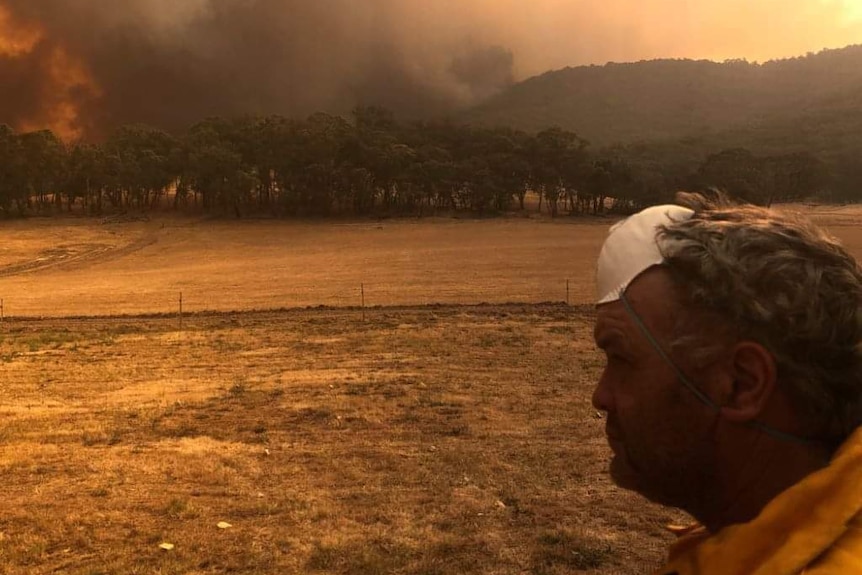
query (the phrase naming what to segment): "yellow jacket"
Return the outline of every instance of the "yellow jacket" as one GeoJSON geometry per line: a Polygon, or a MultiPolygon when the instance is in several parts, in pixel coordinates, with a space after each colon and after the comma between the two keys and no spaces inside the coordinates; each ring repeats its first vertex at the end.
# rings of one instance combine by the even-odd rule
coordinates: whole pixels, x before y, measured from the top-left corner
{"type": "Polygon", "coordinates": [[[755,519],[748,523],[730,526],[712,536],[702,527],[696,526],[686,529],[670,549],[668,563],[655,575],[862,575],[862,427],[845,442],[827,467],[807,477],[772,500],[755,519]]]}

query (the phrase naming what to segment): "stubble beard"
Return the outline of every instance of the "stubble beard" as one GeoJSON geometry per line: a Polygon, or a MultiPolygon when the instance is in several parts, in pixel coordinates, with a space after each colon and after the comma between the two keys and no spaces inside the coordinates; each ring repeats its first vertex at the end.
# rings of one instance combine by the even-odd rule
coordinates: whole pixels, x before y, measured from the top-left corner
{"type": "Polygon", "coordinates": [[[710,507],[716,493],[717,473],[717,463],[716,448],[708,432],[696,438],[688,437],[684,443],[675,445],[672,451],[641,449],[628,442],[619,442],[615,447],[609,470],[612,480],[620,488],[636,492],[655,503],[682,509],[694,515],[700,510],[710,507]]]}

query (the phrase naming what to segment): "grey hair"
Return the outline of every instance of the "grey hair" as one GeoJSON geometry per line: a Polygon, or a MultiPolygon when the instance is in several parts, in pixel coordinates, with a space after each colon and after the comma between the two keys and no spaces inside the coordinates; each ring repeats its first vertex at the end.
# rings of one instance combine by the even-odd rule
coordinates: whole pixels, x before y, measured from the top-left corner
{"type": "MultiPolygon", "coordinates": [[[[858,263],[835,239],[803,217],[766,208],[732,203],[720,195],[712,201],[701,194],[677,194],[677,202],[696,211],[691,219],[662,226],[658,235],[665,262],[692,308],[723,319],[717,332],[759,342],[775,356],[779,384],[787,392],[798,412],[815,427],[821,439],[841,442],[862,424],[862,273],[858,263]]],[[[699,355],[709,355],[709,343],[704,342],[699,355]]]]}

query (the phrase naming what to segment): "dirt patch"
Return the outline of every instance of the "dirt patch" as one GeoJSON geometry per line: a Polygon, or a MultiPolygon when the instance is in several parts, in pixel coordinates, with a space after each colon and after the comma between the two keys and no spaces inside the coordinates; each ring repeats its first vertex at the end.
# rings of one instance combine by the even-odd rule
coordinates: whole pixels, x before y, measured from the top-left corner
{"type": "Polygon", "coordinates": [[[106,244],[65,244],[43,249],[36,254],[34,258],[24,261],[0,266],[0,277],[6,277],[29,273],[41,272],[51,270],[68,270],[106,262],[129,255],[157,242],[157,237],[151,237],[141,238],[127,245],[117,246],[106,244]]]}

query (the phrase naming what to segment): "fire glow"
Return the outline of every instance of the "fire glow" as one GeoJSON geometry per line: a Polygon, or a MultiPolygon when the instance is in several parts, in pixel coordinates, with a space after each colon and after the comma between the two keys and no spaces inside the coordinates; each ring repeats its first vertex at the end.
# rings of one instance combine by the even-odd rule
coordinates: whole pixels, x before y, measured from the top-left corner
{"type": "Polygon", "coordinates": [[[28,117],[15,118],[13,127],[20,131],[48,129],[64,140],[69,141],[81,138],[84,134],[81,122],[81,103],[101,97],[101,91],[84,62],[68,52],[65,47],[51,40],[40,25],[18,20],[5,6],[0,5],[0,59],[13,60],[28,60],[42,73],[41,94],[42,105],[38,112],[28,117]]]}
{"type": "Polygon", "coordinates": [[[35,26],[25,26],[18,23],[14,22],[11,14],[5,6],[0,5],[0,57],[5,58],[17,58],[32,52],[43,36],[42,30],[35,26]]]}

